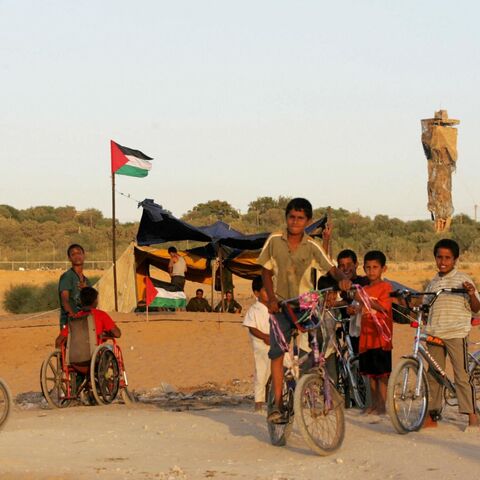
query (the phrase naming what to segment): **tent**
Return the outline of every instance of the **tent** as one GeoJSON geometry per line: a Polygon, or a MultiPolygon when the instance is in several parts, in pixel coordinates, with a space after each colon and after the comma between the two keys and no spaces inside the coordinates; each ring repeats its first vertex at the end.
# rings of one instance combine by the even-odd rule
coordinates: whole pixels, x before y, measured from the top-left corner
{"type": "MultiPolygon", "coordinates": [[[[197,227],[176,218],[169,212],[149,199],[146,199],[138,205],[144,207],[137,235],[137,244],[131,244],[116,262],[117,272],[117,280],[118,312],[132,312],[145,298],[145,277],[151,276],[150,265],[167,272],[170,258],[167,250],[150,246],[168,242],[187,240],[206,242],[203,246],[180,252],[187,264],[186,280],[210,285],[214,284],[214,279],[222,286],[217,289],[223,291],[225,277],[232,273],[243,278],[252,279],[261,273],[261,268],[256,261],[260,251],[270,233],[243,234],[220,220],[209,226],[197,227]],[[216,262],[221,266],[215,271],[216,262]]],[[[97,285],[99,292],[100,308],[109,311],[114,309],[113,267],[106,272],[97,285]]],[[[306,229],[310,235],[318,235],[326,223],[326,215],[318,221],[313,223],[306,229]]]]}

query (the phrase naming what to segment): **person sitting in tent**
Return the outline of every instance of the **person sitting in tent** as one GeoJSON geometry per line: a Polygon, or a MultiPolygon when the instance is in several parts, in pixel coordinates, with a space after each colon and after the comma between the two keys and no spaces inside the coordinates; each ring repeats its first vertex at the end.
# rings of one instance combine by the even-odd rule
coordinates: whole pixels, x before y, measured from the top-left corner
{"type": "Polygon", "coordinates": [[[240,314],[242,310],[242,306],[234,300],[232,291],[227,290],[225,294],[223,301],[219,302],[215,308],[215,312],[237,313],[240,314]]]}
{"type": "Polygon", "coordinates": [[[186,311],[193,312],[212,312],[212,308],[207,300],[203,297],[204,293],[203,289],[197,289],[195,297],[191,298],[186,307],[186,311]]]}

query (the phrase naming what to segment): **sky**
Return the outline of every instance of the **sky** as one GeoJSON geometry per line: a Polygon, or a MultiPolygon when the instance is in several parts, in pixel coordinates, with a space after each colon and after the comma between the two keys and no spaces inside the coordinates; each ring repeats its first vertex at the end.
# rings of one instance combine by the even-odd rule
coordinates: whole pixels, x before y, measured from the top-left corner
{"type": "Polygon", "coordinates": [[[220,198],[245,213],[249,202],[261,196],[304,196],[316,207],[331,206],[370,215],[384,214],[404,220],[427,218],[427,164],[422,149],[420,119],[433,117],[434,111],[444,107],[452,118],[460,119],[457,171],[453,179],[454,212],[472,215],[479,200],[480,114],[478,87],[480,83],[480,4],[474,1],[360,0],[330,2],[318,0],[195,1],[57,0],[0,0],[0,202],[21,209],[39,205],[74,205],[77,209],[96,208],[111,217],[110,139],[154,157],[152,172],[144,179],[116,175],[117,218],[123,221],[139,220],[141,214],[136,201],[151,198],[180,217],[198,203],[220,198]]]}

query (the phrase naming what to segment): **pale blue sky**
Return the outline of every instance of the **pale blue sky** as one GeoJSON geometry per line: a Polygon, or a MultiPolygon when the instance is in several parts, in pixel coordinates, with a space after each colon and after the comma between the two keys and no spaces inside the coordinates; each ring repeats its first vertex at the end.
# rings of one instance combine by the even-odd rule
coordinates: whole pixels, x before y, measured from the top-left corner
{"type": "MultiPolygon", "coordinates": [[[[154,156],[153,171],[144,179],[117,176],[118,189],[136,199],[153,198],[178,216],[207,199],[224,199],[243,212],[257,196],[306,196],[316,206],[342,207],[371,215],[383,213],[405,219],[426,218],[426,163],[420,141],[420,119],[432,116],[435,109],[447,108],[451,117],[460,119],[458,171],[454,178],[454,203],[456,211],[473,215],[473,204],[479,200],[480,110],[478,89],[480,82],[480,8],[475,1],[281,1],[126,1],[122,0],[44,1],[0,0],[0,160],[2,167],[0,201],[22,209],[34,205],[73,205],[79,209],[94,207],[111,216],[109,139],[154,156]]],[[[134,202],[117,195],[117,215],[122,221],[140,219],[134,202]]]]}

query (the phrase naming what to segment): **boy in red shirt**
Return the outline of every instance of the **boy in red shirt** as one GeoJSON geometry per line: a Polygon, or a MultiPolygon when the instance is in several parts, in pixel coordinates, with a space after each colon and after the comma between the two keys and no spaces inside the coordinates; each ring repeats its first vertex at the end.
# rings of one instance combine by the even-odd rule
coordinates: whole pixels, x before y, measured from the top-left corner
{"type": "Polygon", "coordinates": [[[393,331],[392,300],[390,296],[392,288],[390,283],[382,280],[382,276],[386,269],[386,256],[380,251],[369,251],[364,258],[364,269],[370,285],[365,286],[362,293],[357,293],[356,298],[362,305],[362,315],[359,346],[359,355],[360,373],[369,377],[372,399],[372,404],[365,413],[383,414],[387,411],[385,407],[388,379],[392,369],[392,335],[393,331]]]}
{"type": "MultiPolygon", "coordinates": [[[[118,338],[122,335],[120,330],[110,316],[105,312],[96,308],[98,304],[98,294],[97,290],[91,287],[85,287],[80,292],[80,299],[82,307],[80,311],[72,317],[75,318],[86,316],[91,313],[95,321],[96,334],[97,338],[97,345],[103,342],[104,336],[109,336],[118,338]]],[[[68,335],[68,323],[62,329],[55,342],[56,349],[58,348],[66,342],[68,335]]]]}

